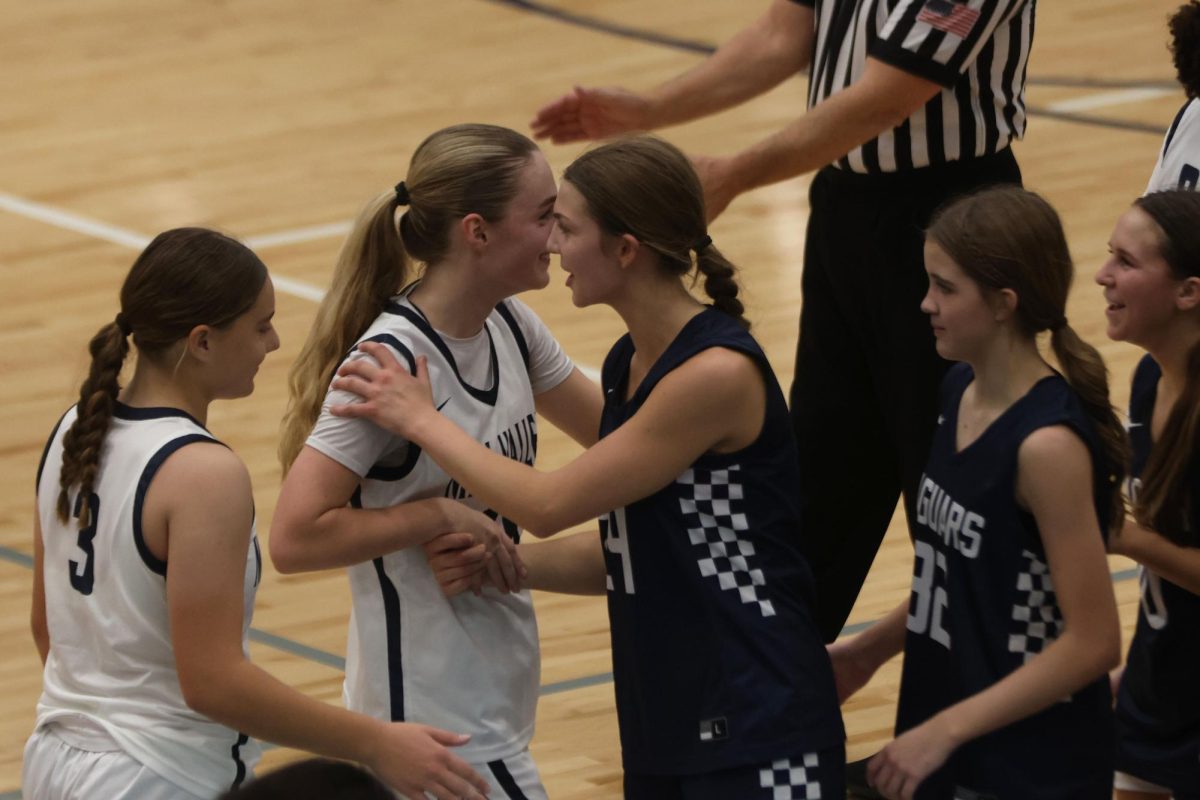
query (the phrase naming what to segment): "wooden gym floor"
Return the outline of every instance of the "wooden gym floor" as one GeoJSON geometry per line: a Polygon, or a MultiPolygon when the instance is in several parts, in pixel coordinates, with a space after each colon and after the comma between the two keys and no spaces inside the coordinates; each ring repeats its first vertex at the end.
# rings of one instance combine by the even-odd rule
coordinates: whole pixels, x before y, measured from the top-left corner
{"type": "MultiPolygon", "coordinates": [[[[302,343],[349,220],[371,195],[401,179],[412,150],[428,132],[459,121],[487,121],[523,130],[536,107],[577,83],[645,88],[696,63],[706,50],[759,13],[767,2],[555,0],[552,8],[514,0],[391,0],[217,2],[109,0],[39,3],[0,0],[4,29],[0,58],[0,270],[3,285],[0,325],[0,647],[0,800],[19,797],[22,746],[32,727],[41,671],[28,630],[33,474],[51,425],[73,400],[86,368],[86,341],[115,312],[117,288],[136,253],[159,229],[206,224],[243,238],[261,253],[276,281],[281,349],[265,362],[253,398],[214,407],[209,427],[243,456],[253,474],[261,535],[268,532],[280,480],[274,453],[288,367],[302,343]]],[[[1182,101],[1167,53],[1165,21],[1178,0],[1058,0],[1041,3],[1030,69],[1030,135],[1016,147],[1029,186],[1046,194],[1064,216],[1079,269],[1069,319],[1109,360],[1117,402],[1124,404],[1136,351],[1105,340],[1100,292],[1091,281],[1115,218],[1144,187],[1165,130],[1182,101]]],[[[551,796],[559,800],[619,797],[621,777],[603,600],[538,596],[545,686],[533,748],[551,796]]],[[[808,180],[797,179],[741,197],[712,228],[715,242],[740,265],[755,329],[785,386],[791,381],[808,180]]],[[[317,698],[338,702],[349,598],[341,572],[282,577],[267,567],[257,607],[253,658],[282,679],[317,698]]],[[[803,109],[806,82],[801,76],[739,110],[665,132],[691,153],[725,153],[774,130],[803,109]]],[[[528,298],[579,365],[595,369],[622,328],[607,309],[575,310],[558,277],[549,289],[528,298]]],[[[850,622],[858,630],[903,598],[909,589],[911,550],[898,522],[892,528],[850,622]]],[[[868,754],[886,740],[891,725],[899,671],[892,665],[845,707],[851,758],[868,754]]],[[[1127,633],[1135,617],[1137,588],[1128,561],[1113,559],[1114,580],[1127,633]]],[[[545,425],[542,464],[570,459],[575,447],[545,425]]],[[[552,165],[560,171],[582,146],[545,148],[552,165]]],[[[265,755],[265,768],[298,756],[277,748],[265,755]]]]}

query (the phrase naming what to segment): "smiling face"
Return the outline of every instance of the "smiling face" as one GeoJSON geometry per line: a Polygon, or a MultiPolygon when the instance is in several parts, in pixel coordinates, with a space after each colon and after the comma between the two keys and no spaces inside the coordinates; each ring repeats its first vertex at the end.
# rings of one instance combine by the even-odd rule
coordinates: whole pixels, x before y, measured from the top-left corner
{"type": "Polygon", "coordinates": [[[924,249],[925,267],[930,284],[921,305],[922,311],[929,315],[936,341],[937,352],[945,359],[968,362],[973,354],[980,352],[994,335],[998,325],[995,310],[979,284],[968,276],[935,241],[927,238],[924,249]]]}
{"type": "Polygon", "coordinates": [[[272,282],[268,276],[252,307],[223,327],[210,329],[208,337],[218,375],[214,389],[214,397],[229,399],[248,396],[253,392],[255,375],[267,354],[279,348],[280,342],[272,321],[275,310],[275,296],[272,282]]]}
{"type": "Polygon", "coordinates": [[[1127,210],[1118,220],[1109,242],[1110,255],[1096,275],[1095,281],[1103,287],[1106,302],[1107,334],[1113,340],[1130,342],[1144,347],[1157,341],[1168,331],[1178,315],[1177,298],[1183,282],[1175,278],[1160,249],[1161,230],[1147,213],[1135,206],[1127,210]]]}
{"type": "Polygon", "coordinates": [[[622,279],[622,271],[613,244],[590,213],[584,196],[568,181],[563,181],[554,209],[554,227],[548,244],[551,251],[560,255],[561,266],[568,274],[566,285],[572,290],[572,301],[578,308],[609,301],[622,279]]]}
{"type": "Polygon", "coordinates": [[[541,152],[533,152],[519,176],[517,193],[508,205],[502,218],[489,225],[488,269],[507,289],[509,294],[545,287],[549,281],[550,252],[547,246],[547,240],[553,225],[553,212],[556,195],[556,187],[552,171],[541,152]]]}

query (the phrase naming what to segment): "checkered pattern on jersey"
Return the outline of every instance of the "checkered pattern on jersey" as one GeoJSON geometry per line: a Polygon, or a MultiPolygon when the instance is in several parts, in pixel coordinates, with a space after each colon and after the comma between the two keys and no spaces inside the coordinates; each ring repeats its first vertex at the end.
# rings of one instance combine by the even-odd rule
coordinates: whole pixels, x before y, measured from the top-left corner
{"type": "Polygon", "coordinates": [[[1010,633],[1008,648],[1010,652],[1022,655],[1025,662],[1044,650],[1061,632],[1064,623],[1058,606],[1048,565],[1034,553],[1026,550],[1021,553],[1026,562],[1024,570],[1019,573],[1017,583],[1018,599],[1013,608],[1014,632],[1010,633]]]}
{"type": "Polygon", "coordinates": [[[680,502],[690,542],[701,549],[703,554],[697,562],[702,576],[716,579],[721,590],[735,590],[743,603],[756,604],[765,618],[776,614],[772,602],[759,596],[765,580],[761,569],[753,568],[751,559],[756,555],[754,544],[738,535],[749,528],[746,515],[741,509],[744,496],[743,486],[735,481],[741,466],[735,465],[719,470],[689,469],[677,481],[683,492],[680,502]]]}
{"type": "Polygon", "coordinates": [[[796,765],[789,759],[782,759],[774,761],[769,768],[764,768],[759,771],[760,787],[771,791],[771,800],[821,800],[821,785],[814,779],[810,779],[809,770],[815,770],[818,765],[818,754],[814,752],[803,756],[802,763],[796,765]]]}

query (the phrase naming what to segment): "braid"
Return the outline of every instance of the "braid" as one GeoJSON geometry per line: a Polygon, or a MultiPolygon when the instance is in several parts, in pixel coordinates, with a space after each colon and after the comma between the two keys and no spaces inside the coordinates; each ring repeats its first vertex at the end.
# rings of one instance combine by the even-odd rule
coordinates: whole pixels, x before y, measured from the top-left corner
{"type": "MultiPolygon", "coordinates": [[[[64,437],[63,463],[60,475],[60,491],[57,501],[57,517],[66,524],[70,516],[69,490],[78,484],[81,495],[89,494],[94,486],[104,440],[111,423],[120,386],[119,377],[129,346],[127,338],[115,321],[102,327],[92,339],[89,345],[91,364],[88,375],[81,387],[76,419],[64,437]]],[[[89,503],[81,503],[80,526],[88,525],[89,503]]]]}
{"type": "Polygon", "coordinates": [[[714,307],[732,317],[745,329],[750,329],[750,321],[744,317],[744,305],[738,297],[739,287],[735,277],[736,269],[711,243],[697,252],[696,259],[698,272],[704,276],[704,291],[712,299],[714,307]]]}

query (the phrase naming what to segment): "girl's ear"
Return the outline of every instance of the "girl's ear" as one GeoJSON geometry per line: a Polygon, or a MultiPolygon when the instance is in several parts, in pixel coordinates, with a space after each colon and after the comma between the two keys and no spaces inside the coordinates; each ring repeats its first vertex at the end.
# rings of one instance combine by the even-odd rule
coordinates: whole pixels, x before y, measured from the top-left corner
{"type": "Polygon", "coordinates": [[[640,250],[640,243],[635,237],[627,233],[621,235],[617,240],[617,254],[620,266],[624,269],[630,266],[640,250]]]}
{"type": "Polygon", "coordinates": [[[185,351],[202,362],[207,362],[212,358],[211,328],[207,325],[196,325],[185,338],[185,351]]]}
{"type": "Polygon", "coordinates": [[[1177,307],[1182,311],[1191,311],[1200,306],[1200,277],[1191,276],[1185,279],[1181,282],[1177,291],[1176,302],[1177,307]]]}
{"type": "Polygon", "coordinates": [[[1019,305],[1019,298],[1015,291],[1009,288],[1004,288],[991,293],[990,302],[994,312],[994,317],[997,322],[1005,322],[1014,316],[1019,305]]]}
{"type": "Polygon", "coordinates": [[[462,218],[459,224],[459,228],[464,240],[469,247],[476,248],[484,247],[488,242],[488,229],[487,222],[478,213],[471,213],[462,218]]]}

